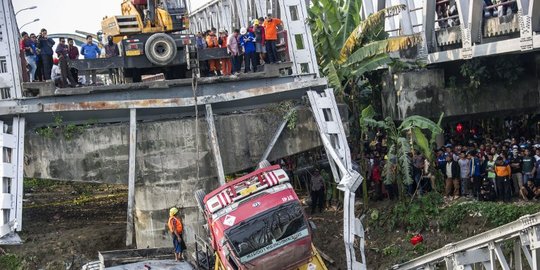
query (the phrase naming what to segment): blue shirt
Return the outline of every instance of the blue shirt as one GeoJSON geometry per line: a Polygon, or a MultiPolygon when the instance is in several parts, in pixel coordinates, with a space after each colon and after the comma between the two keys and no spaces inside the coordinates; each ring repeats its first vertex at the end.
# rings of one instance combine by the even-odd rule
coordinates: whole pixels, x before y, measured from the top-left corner
{"type": "Polygon", "coordinates": [[[253,33],[249,32],[244,35],[240,36],[239,41],[240,39],[240,45],[243,46],[244,50],[244,53],[251,53],[256,52],[255,41],[255,36],[253,33]]]}
{"type": "Polygon", "coordinates": [[[53,51],[52,47],[54,46],[55,42],[52,38],[46,38],[48,39],[40,38],[38,42],[38,47],[40,50],[40,54],[45,55],[50,55],[52,56],[54,52],[53,51]]]}
{"type": "Polygon", "coordinates": [[[480,160],[478,158],[474,157],[471,161],[471,168],[472,176],[480,176],[481,174],[481,167],[480,160]]]}
{"type": "Polygon", "coordinates": [[[81,48],[81,52],[80,50],[81,55],[83,55],[85,59],[96,59],[101,54],[101,50],[98,47],[98,46],[92,43],[93,44],[84,44],[81,48]]]}

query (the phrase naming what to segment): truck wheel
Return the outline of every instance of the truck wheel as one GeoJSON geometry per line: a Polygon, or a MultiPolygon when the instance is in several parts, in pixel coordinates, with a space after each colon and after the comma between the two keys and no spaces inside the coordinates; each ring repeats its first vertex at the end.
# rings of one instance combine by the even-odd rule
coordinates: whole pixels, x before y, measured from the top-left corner
{"type": "Polygon", "coordinates": [[[200,190],[196,190],[194,194],[195,196],[196,202],[197,200],[197,205],[202,214],[203,212],[204,214],[204,203],[203,201],[206,194],[205,193],[203,190],[199,189],[200,190]]]}
{"type": "Polygon", "coordinates": [[[173,38],[168,35],[164,33],[156,33],[149,37],[145,45],[145,52],[146,56],[150,62],[156,65],[164,66],[170,63],[174,60],[177,55],[177,51],[176,44],[173,38]]]}

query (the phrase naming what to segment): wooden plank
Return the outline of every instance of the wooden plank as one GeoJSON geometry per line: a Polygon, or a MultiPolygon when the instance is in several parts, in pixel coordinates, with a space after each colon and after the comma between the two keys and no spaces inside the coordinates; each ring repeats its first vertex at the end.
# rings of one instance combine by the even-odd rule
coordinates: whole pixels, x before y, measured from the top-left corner
{"type": "Polygon", "coordinates": [[[132,246],[134,243],[134,215],[133,210],[135,201],[134,197],[135,181],[135,172],[136,150],[136,109],[130,109],[130,126],[129,149],[128,174],[128,202],[127,217],[126,240],[126,246],[132,246]]]}
{"type": "Polygon", "coordinates": [[[214,121],[213,112],[211,104],[206,104],[206,119],[208,126],[208,131],[212,150],[216,164],[218,175],[218,179],[221,185],[225,185],[225,177],[222,160],[220,152],[219,143],[217,138],[217,134],[214,121]]]}

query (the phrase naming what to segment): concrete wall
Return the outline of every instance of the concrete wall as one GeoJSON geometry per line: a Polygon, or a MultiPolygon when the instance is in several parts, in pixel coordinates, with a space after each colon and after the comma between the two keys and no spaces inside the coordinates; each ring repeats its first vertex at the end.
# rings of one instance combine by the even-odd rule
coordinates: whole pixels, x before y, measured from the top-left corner
{"type": "Polygon", "coordinates": [[[474,90],[463,88],[451,88],[445,87],[445,79],[444,70],[440,69],[427,69],[429,70],[414,71],[388,75],[383,83],[382,100],[384,117],[389,116],[397,120],[401,120],[410,115],[420,115],[437,119],[443,111],[445,116],[454,118],[506,111],[516,111],[529,112],[538,111],[538,104],[540,104],[540,92],[538,80],[533,72],[526,72],[526,76],[508,87],[503,83],[485,83],[478,89],[474,90]]]}
{"type": "MultiPolygon", "coordinates": [[[[199,126],[200,147],[198,160],[195,141],[195,119],[187,119],[153,122],[138,122],[135,205],[136,217],[136,240],[138,248],[171,246],[166,227],[168,209],[173,206],[182,206],[188,242],[193,242],[193,233],[196,233],[203,221],[199,215],[193,195],[194,191],[201,188],[209,191],[217,187],[216,169],[208,141],[207,126],[204,118],[200,119],[199,126]],[[197,180],[197,163],[201,171],[197,180]]],[[[27,132],[25,150],[26,157],[25,176],[32,177],[64,180],[95,181],[113,183],[127,183],[128,153],[128,124],[115,124],[115,125],[92,127],[71,141],[67,141],[60,136],[45,138],[33,132],[27,132]]],[[[226,174],[254,166],[262,155],[282,119],[282,114],[276,111],[267,110],[238,114],[216,116],[216,127],[226,174]]],[[[303,109],[298,112],[297,128],[292,131],[287,129],[274,148],[270,158],[272,159],[304,151],[320,145],[317,127],[309,110],[303,109]]]]}

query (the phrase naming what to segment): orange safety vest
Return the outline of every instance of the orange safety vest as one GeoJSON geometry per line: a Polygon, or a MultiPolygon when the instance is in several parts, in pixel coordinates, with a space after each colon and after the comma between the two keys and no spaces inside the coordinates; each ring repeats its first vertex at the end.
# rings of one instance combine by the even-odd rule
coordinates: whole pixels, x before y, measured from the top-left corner
{"type": "Polygon", "coordinates": [[[282,24],[282,22],[280,19],[276,18],[272,18],[272,20],[265,20],[265,23],[264,21],[263,26],[265,30],[265,39],[268,40],[277,40],[278,38],[278,31],[277,29],[278,25],[282,24]]]}
{"type": "Polygon", "coordinates": [[[206,40],[208,48],[215,48],[219,47],[218,38],[215,34],[212,33],[207,36],[206,40]]]}
{"type": "Polygon", "coordinates": [[[183,227],[182,223],[180,219],[174,216],[169,218],[168,223],[169,230],[172,234],[175,231],[179,233],[177,234],[181,234],[183,231],[183,227]],[[177,222],[174,222],[175,221],[177,222]]]}
{"type": "Polygon", "coordinates": [[[495,166],[495,170],[496,176],[502,177],[509,176],[510,176],[511,172],[510,166],[509,165],[505,165],[499,166],[501,165],[497,165],[495,166]]]}

